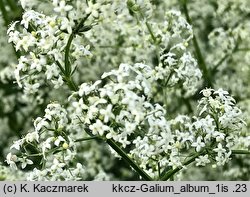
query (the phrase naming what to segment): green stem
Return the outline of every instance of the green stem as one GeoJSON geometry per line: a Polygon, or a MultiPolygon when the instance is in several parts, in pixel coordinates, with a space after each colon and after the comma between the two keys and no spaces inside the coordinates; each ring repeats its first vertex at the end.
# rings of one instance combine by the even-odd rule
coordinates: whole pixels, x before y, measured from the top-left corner
{"type": "Polygon", "coordinates": [[[152,178],[142,169],[129,157],[123,149],[118,146],[114,140],[110,139],[108,139],[107,142],[125,161],[145,180],[148,181],[152,181],[152,178]]]}
{"type": "Polygon", "coordinates": [[[64,75],[67,82],[71,89],[76,90],[78,90],[77,89],[72,79],[71,74],[72,76],[71,69],[72,71],[69,57],[70,55],[70,48],[73,40],[75,36],[84,25],[85,22],[90,15],[91,14],[89,14],[85,16],[80,22],[70,35],[65,48],[65,67],[64,71],[65,71],[64,75]]]}
{"type": "Polygon", "coordinates": [[[161,167],[159,162],[157,163],[158,171],[158,176],[160,179],[161,173],[161,167]]]}
{"type": "Polygon", "coordinates": [[[202,151],[200,152],[199,152],[195,154],[189,159],[182,164],[182,166],[176,168],[168,171],[160,180],[163,181],[165,181],[169,179],[175,175],[173,174],[175,174],[181,170],[182,168],[183,170],[183,167],[188,165],[195,161],[195,159],[199,157],[199,156],[204,154],[205,152],[206,151],[202,151]]]}
{"type": "Polygon", "coordinates": [[[250,48],[238,48],[237,51],[250,51],[250,48]]]}
{"type": "Polygon", "coordinates": [[[238,46],[238,44],[236,44],[231,53],[229,53],[225,54],[213,68],[212,72],[215,73],[220,65],[227,59],[231,56],[229,55],[231,55],[236,52],[239,51],[238,46]]]}
{"type": "MultiPolygon", "coordinates": [[[[171,178],[174,174],[178,172],[182,169],[183,169],[183,167],[188,165],[195,161],[195,159],[202,155],[206,153],[205,151],[201,151],[201,152],[195,154],[189,159],[185,162],[183,163],[182,167],[178,167],[172,170],[170,170],[160,179],[163,181],[165,181],[171,178]]],[[[246,150],[232,150],[232,154],[234,155],[239,154],[245,154],[250,155],[250,151],[246,150]]]]}
{"type": "MultiPolygon", "coordinates": [[[[154,44],[156,48],[157,58],[159,62],[160,60],[159,43],[157,39],[154,34],[154,33],[152,29],[152,25],[151,27],[150,23],[148,23],[147,18],[146,19],[141,11],[140,12],[140,16],[141,14],[142,18],[144,18],[146,26],[149,32],[154,44]]],[[[156,66],[158,66],[157,64],[156,66]]]]}
{"type": "MultiPolygon", "coordinates": [[[[199,45],[195,35],[193,35],[193,46],[194,44],[195,51],[197,58],[199,67],[201,70],[203,74],[205,82],[205,85],[209,87],[212,87],[212,82],[210,74],[207,68],[207,66],[203,56],[199,45]]],[[[188,23],[191,25],[192,25],[192,22],[190,17],[189,14],[187,6],[187,0],[180,0],[181,3],[188,23]]]]}
{"type": "Polygon", "coordinates": [[[62,66],[59,61],[56,61],[57,66],[59,67],[64,76],[65,76],[65,71],[63,67],[62,66]]]}
{"type": "Polygon", "coordinates": [[[154,37],[154,33],[153,33],[151,25],[146,21],[145,23],[148,30],[152,39],[153,39],[154,43],[157,44],[157,40],[155,36],[154,37]]]}
{"type": "MultiPolygon", "coordinates": [[[[107,139],[106,142],[122,157],[137,173],[145,180],[151,181],[152,180],[150,176],[142,169],[127,155],[125,151],[122,150],[116,142],[111,139],[107,139]]],[[[74,85],[74,84],[72,80],[69,80],[72,78],[66,78],[67,84],[70,89],[76,91],[78,90],[78,87],[74,85]]],[[[97,137],[92,135],[92,133],[87,129],[85,129],[86,133],[91,136],[91,137],[83,139],[79,139],[75,141],[84,141],[92,139],[97,137]]]]}
{"type": "Polygon", "coordinates": [[[214,66],[213,71],[213,72],[217,72],[216,71],[221,64],[228,58],[230,54],[226,54],[226,55],[222,57],[220,61],[214,66]]]}
{"type": "Polygon", "coordinates": [[[250,156],[250,151],[246,150],[232,150],[232,154],[234,155],[239,154],[249,154],[250,156]]]}
{"type": "Polygon", "coordinates": [[[174,73],[174,71],[172,70],[169,75],[164,85],[165,88],[168,84],[171,78],[174,73]]]}
{"type": "Polygon", "coordinates": [[[72,77],[67,78],[69,77],[65,77],[65,80],[67,84],[72,91],[77,91],[78,89],[75,83],[72,78],[72,77]]]}
{"type": "Polygon", "coordinates": [[[42,153],[38,153],[36,154],[29,154],[31,155],[26,154],[27,157],[32,157],[43,156],[43,154],[42,153]]]}
{"type": "Polygon", "coordinates": [[[99,137],[97,136],[94,136],[90,137],[82,138],[74,140],[74,142],[80,142],[87,141],[95,139],[99,139],[99,137]]]}
{"type": "MultiPolygon", "coordinates": [[[[113,148],[115,152],[121,156],[122,158],[123,159],[138,173],[144,180],[148,181],[152,181],[152,178],[142,169],[134,162],[120,146],[112,139],[106,139],[106,142],[113,148]]],[[[85,132],[91,137],[87,138],[84,138],[81,140],[86,141],[85,139],[90,139],[88,140],[95,138],[105,140],[105,139],[99,137],[92,134],[89,128],[85,128],[85,132]]]]}

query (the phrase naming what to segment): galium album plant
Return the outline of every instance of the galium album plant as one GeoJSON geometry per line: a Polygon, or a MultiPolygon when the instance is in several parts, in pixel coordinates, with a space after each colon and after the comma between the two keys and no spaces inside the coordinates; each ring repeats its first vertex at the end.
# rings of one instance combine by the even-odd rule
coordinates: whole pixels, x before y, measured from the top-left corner
{"type": "Polygon", "coordinates": [[[116,1],[102,0],[98,1],[66,0],[31,1],[21,0],[16,4],[14,0],[6,1],[1,0],[2,25],[6,27],[7,37],[1,31],[3,43],[5,47],[1,59],[0,84],[1,130],[2,163],[0,167],[1,179],[6,180],[194,180],[249,180],[250,167],[249,158],[250,151],[249,118],[250,112],[249,103],[250,94],[248,85],[250,77],[249,53],[249,24],[250,6],[247,0],[230,0],[230,3],[212,0],[208,2],[180,0],[162,1],[138,0],[116,1]],[[9,10],[13,11],[13,16],[9,15],[9,10]]]}

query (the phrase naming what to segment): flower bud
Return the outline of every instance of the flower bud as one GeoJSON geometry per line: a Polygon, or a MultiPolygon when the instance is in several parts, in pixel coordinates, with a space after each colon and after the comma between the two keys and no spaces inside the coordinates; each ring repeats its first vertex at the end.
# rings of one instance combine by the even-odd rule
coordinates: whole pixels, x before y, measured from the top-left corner
{"type": "Polygon", "coordinates": [[[62,146],[63,148],[64,149],[68,149],[69,146],[68,143],[64,142],[62,146]]]}

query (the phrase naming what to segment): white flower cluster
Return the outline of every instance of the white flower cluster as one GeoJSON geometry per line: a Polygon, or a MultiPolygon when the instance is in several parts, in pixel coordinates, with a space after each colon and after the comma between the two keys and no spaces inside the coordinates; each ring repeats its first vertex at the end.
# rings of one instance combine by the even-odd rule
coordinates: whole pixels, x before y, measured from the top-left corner
{"type": "Polygon", "coordinates": [[[197,89],[200,84],[202,74],[198,67],[197,62],[187,50],[188,45],[189,41],[193,38],[193,32],[192,28],[181,15],[181,13],[177,11],[171,11],[166,13],[165,19],[165,23],[153,27],[156,33],[156,37],[160,39],[161,54],[160,58],[161,62],[156,68],[156,70],[159,70],[158,75],[159,74],[158,78],[168,80],[166,82],[170,87],[180,82],[182,87],[185,91],[185,95],[188,96],[192,95],[197,89]]]}
{"type": "Polygon", "coordinates": [[[231,151],[234,147],[234,146],[237,141],[237,137],[242,129],[244,125],[244,123],[241,110],[235,106],[235,100],[230,96],[228,92],[221,89],[215,91],[211,89],[206,89],[202,91],[204,96],[201,100],[199,104],[200,110],[200,116],[206,116],[203,120],[207,119],[206,124],[200,124],[197,129],[205,131],[204,140],[205,141],[209,140],[213,144],[215,143],[217,147],[212,150],[217,153],[217,157],[216,155],[215,158],[217,165],[223,165],[230,160],[231,151]],[[207,130],[204,129],[207,124],[207,130]]]}
{"type": "Polygon", "coordinates": [[[195,159],[197,163],[196,166],[204,166],[209,163],[211,163],[215,160],[217,165],[219,166],[223,165],[229,161],[235,144],[238,141],[237,138],[244,125],[244,121],[242,119],[242,114],[240,109],[235,106],[235,101],[229,94],[229,93],[221,89],[216,90],[210,89],[205,89],[201,91],[203,96],[199,102],[199,117],[193,117],[193,121],[187,116],[179,116],[174,119],[171,123],[171,128],[175,130],[174,140],[176,139],[179,146],[179,153],[191,147],[195,148],[196,152],[201,153],[199,157],[195,159]]]}
{"type": "MultiPolygon", "coordinates": [[[[235,68],[232,62],[247,63],[250,55],[243,57],[239,56],[229,61],[230,69],[222,71],[228,66],[224,61],[232,55],[247,36],[247,24],[239,25],[235,28],[214,27],[208,38],[208,44],[194,47],[195,52],[206,47],[210,47],[204,61],[204,66],[211,78],[214,89],[206,88],[201,91],[202,96],[198,104],[198,114],[194,116],[196,101],[200,96],[195,94],[202,84],[202,75],[197,62],[189,48],[189,43],[194,37],[192,27],[184,18],[179,11],[165,11],[168,3],[145,0],[111,1],[51,0],[51,13],[34,11],[36,3],[25,0],[20,0],[24,11],[21,21],[13,23],[8,29],[9,41],[13,43],[15,50],[21,54],[14,72],[17,83],[24,91],[26,97],[41,100],[47,95],[47,100],[58,100],[47,105],[44,115],[35,119],[33,128],[19,140],[14,141],[6,158],[7,164],[16,169],[34,169],[25,175],[28,180],[109,180],[114,177],[107,172],[114,170],[117,160],[110,156],[122,157],[126,155],[127,159],[155,180],[159,180],[174,169],[178,171],[194,161],[196,166],[211,165],[218,168],[226,165],[237,149],[249,148],[249,132],[244,128],[243,114],[227,91],[216,87],[235,72],[242,72],[247,79],[249,68],[235,68]],[[218,54],[212,54],[210,50],[219,45],[218,54]],[[214,73],[222,75],[224,71],[228,74],[215,80],[214,73]],[[93,72],[93,82],[88,81],[88,72],[93,72]],[[64,91],[64,82],[72,92],[64,91]],[[116,144],[117,149],[110,145],[116,144]],[[94,55],[93,59],[86,59],[94,55]],[[77,87],[74,82],[81,85],[77,87]],[[159,7],[159,13],[155,12],[159,7]]],[[[19,99],[12,95],[7,98],[5,90],[0,92],[0,96],[4,97],[0,103],[4,114],[11,114],[12,110],[21,107],[14,102],[19,99]]],[[[7,76],[8,68],[0,76],[2,82],[7,83],[11,75],[7,76]]],[[[248,98],[248,91],[242,96],[239,91],[237,99],[248,98]]],[[[219,5],[217,15],[228,8],[219,5]]],[[[247,80],[238,79],[236,84],[244,84],[247,80]]],[[[204,13],[203,18],[210,16],[212,5],[208,13],[204,13]]],[[[248,13],[244,8],[237,4],[236,8],[248,13]]],[[[33,109],[30,104],[26,114],[33,109]]],[[[42,112],[39,108],[34,114],[42,112]]],[[[177,4],[174,0],[168,4],[177,4]]],[[[202,30],[208,28],[203,25],[202,30]]],[[[241,101],[243,107],[245,101],[241,101]]]]}
{"type": "Polygon", "coordinates": [[[143,64],[136,64],[133,66],[126,64],[121,64],[119,69],[103,74],[102,81],[98,81],[93,84],[89,84],[85,83],[81,85],[79,91],[73,94],[69,99],[74,99],[73,105],[75,108],[75,119],[80,121],[94,135],[98,135],[108,139],[112,139],[121,144],[125,148],[131,144],[131,140],[137,136],[157,135],[162,133],[162,137],[155,139],[161,143],[160,138],[166,143],[171,137],[167,122],[165,118],[165,111],[159,104],[153,105],[149,102],[151,93],[150,78],[151,68],[143,64]],[[101,83],[105,83],[104,87],[100,87],[101,83]]]}
{"type": "Polygon", "coordinates": [[[68,122],[66,110],[56,103],[49,104],[45,110],[45,114],[43,118],[39,117],[34,121],[34,131],[29,133],[23,138],[19,140],[14,142],[10,148],[20,151],[21,155],[18,153],[14,154],[10,153],[7,156],[6,160],[8,164],[15,168],[17,168],[16,164],[20,163],[23,170],[27,165],[32,165],[35,158],[40,160],[41,169],[36,169],[28,175],[28,180],[76,180],[82,178],[85,171],[83,166],[79,163],[76,163],[76,166],[71,166],[76,154],[76,150],[75,143],[71,139],[68,134],[66,128],[68,122]]]}
{"type": "MultiPolygon", "coordinates": [[[[149,166],[151,159],[159,159],[164,157],[160,155],[166,150],[171,139],[171,131],[165,118],[166,114],[165,110],[158,104],[154,105],[150,103],[151,87],[150,85],[152,69],[144,64],[136,64],[132,66],[125,64],[121,64],[118,70],[113,70],[108,73],[104,73],[102,77],[102,81],[98,81],[91,85],[85,83],[80,86],[79,91],[74,93],[69,99],[72,103],[73,110],[70,115],[72,119],[71,123],[67,117],[67,111],[58,104],[54,103],[48,105],[43,118],[38,118],[34,121],[35,131],[27,134],[24,138],[15,142],[11,148],[20,149],[32,144],[35,148],[36,152],[40,155],[43,165],[48,167],[41,172],[51,175],[59,172],[52,169],[61,170],[66,167],[66,163],[70,161],[74,158],[75,150],[75,144],[69,136],[68,132],[69,124],[73,125],[82,124],[86,132],[90,132],[92,135],[107,139],[111,139],[118,143],[124,148],[132,147],[130,154],[144,169],[154,174],[158,170],[150,168],[158,165],[154,163],[149,166]],[[51,155],[56,152],[57,153],[52,162],[51,155]],[[100,87],[101,82],[106,84],[100,87]],[[57,164],[56,168],[52,167],[57,164]]],[[[32,154],[24,153],[20,158],[10,152],[7,157],[7,161],[10,165],[15,166],[17,162],[21,162],[23,169],[28,164],[34,164],[28,157],[32,157],[32,154]]],[[[41,171],[36,170],[36,174],[41,171]]],[[[67,169],[64,173],[68,173],[67,169]]]]}
{"type": "Polygon", "coordinates": [[[230,96],[228,92],[221,89],[215,90],[217,91],[210,89],[203,89],[202,92],[204,96],[199,103],[200,110],[200,114],[198,115],[208,115],[212,116],[217,125],[217,129],[219,129],[224,131],[230,134],[232,130],[236,133],[242,128],[242,124],[244,123],[241,116],[242,112],[239,108],[235,106],[236,101],[230,96]]]}
{"type": "MultiPolygon", "coordinates": [[[[170,11],[164,12],[164,19],[160,24],[158,20],[154,21],[146,18],[146,17],[142,19],[141,23],[146,23],[146,25],[141,25],[143,28],[143,35],[148,42],[148,46],[144,46],[152,50],[151,55],[152,54],[156,53],[156,57],[158,63],[152,63],[155,71],[157,71],[154,74],[158,84],[164,89],[175,86],[182,90],[185,97],[192,95],[196,92],[202,81],[202,74],[198,66],[196,59],[192,57],[191,53],[188,50],[189,43],[193,37],[193,32],[192,27],[181,14],[179,11],[172,10],[170,11]],[[153,51],[152,48],[153,45],[155,49],[153,51]]],[[[142,6],[140,6],[138,2],[136,2],[131,3],[132,9],[128,6],[139,18],[143,13],[142,6]]],[[[159,92],[159,88],[155,91],[159,92]]]]}
{"type": "Polygon", "coordinates": [[[79,91],[73,94],[70,98],[73,102],[75,116],[76,124],[79,122],[86,125],[86,130],[88,130],[94,135],[98,135],[115,141],[121,144],[125,148],[131,145],[131,140],[134,145],[130,152],[132,158],[136,160],[140,165],[144,169],[152,176],[157,176],[158,170],[158,163],[163,166],[169,165],[172,166],[182,166],[178,151],[173,147],[169,146],[169,143],[172,142],[171,131],[165,118],[167,113],[159,104],[153,105],[149,102],[152,93],[151,86],[157,80],[153,73],[157,72],[144,64],[136,64],[132,66],[125,64],[121,64],[118,70],[114,70],[103,74],[102,78],[104,82],[98,81],[93,84],[89,84],[85,83],[81,85],[79,91]],[[101,83],[105,83],[104,87],[100,87],[101,83]],[[164,155],[170,153],[169,158],[164,155]]]}
{"type": "Polygon", "coordinates": [[[36,168],[33,169],[33,171],[29,172],[27,176],[27,181],[57,181],[61,180],[64,181],[75,180],[75,181],[84,179],[85,175],[85,168],[79,163],[78,162],[76,166],[69,168],[68,169],[67,164],[63,163],[56,159],[54,159],[52,163],[51,161],[50,168],[46,168],[42,170],[40,170],[36,168]],[[67,170],[65,169],[66,167],[67,169],[67,170]]]}
{"type": "Polygon", "coordinates": [[[83,39],[76,34],[87,31],[92,28],[93,23],[98,19],[99,8],[99,4],[88,5],[88,7],[85,2],[79,1],[72,2],[61,0],[63,1],[54,0],[53,3],[55,14],[50,16],[31,10],[27,9],[24,13],[20,22],[13,23],[8,29],[9,41],[15,45],[15,49],[22,52],[22,56],[19,58],[19,62],[15,70],[15,75],[17,82],[20,87],[24,87],[26,94],[34,94],[38,92],[45,80],[55,88],[58,88],[64,84],[64,77],[69,77],[72,73],[74,69],[63,68],[65,64],[71,64],[70,68],[76,68],[79,62],[75,61],[83,57],[92,56],[89,50],[89,46],[83,43],[83,39]],[[19,32],[17,25],[21,25],[22,28],[19,32]],[[70,54],[64,56],[65,52],[70,54]],[[72,38],[76,36],[76,40],[72,38]]]}
{"type": "MultiPolygon", "coordinates": [[[[189,25],[179,11],[165,11],[162,13],[164,17],[159,20],[157,15],[153,17],[149,14],[145,14],[146,7],[151,6],[151,9],[161,9],[159,8],[155,8],[153,4],[147,1],[142,3],[141,1],[127,1],[127,5],[129,12],[122,7],[122,3],[118,5],[114,3],[112,5],[119,15],[106,14],[104,19],[101,25],[97,27],[99,31],[95,33],[95,30],[88,32],[87,37],[100,49],[92,53],[96,53],[95,61],[99,61],[97,62],[101,68],[106,61],[106,64],[116,66],[122,62],[134,63],[134,61],[138,62],[142,62],[155,68],[154,76],[158,79],[157,83],[164,87],[167,85],[172,86],[177,85],[174,87],[183,88],[186,96],[192,95],[197,89],[201,82],[202,74],[198,67],[197,62],[192,56],[188,49],[189,43],[193,36],[193,31],[191,25],[189,25]],[[100,30],[108,38],[104,40],[99,39],[100,30]],[[117,54],[110,59],[108,53],[117,54]]],[[[157,88],[154,92],[159,92],[157,88]]]]}

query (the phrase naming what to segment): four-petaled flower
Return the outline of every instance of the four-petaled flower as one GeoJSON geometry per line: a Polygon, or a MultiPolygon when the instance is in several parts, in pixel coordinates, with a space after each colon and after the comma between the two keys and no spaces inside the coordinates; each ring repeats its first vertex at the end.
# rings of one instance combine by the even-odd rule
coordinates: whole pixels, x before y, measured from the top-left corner
{"type": "Polygon", "coordinates": [[[200,152],[201,148],[205,147],[205,143],[203,141],[202,143],[202,138],[203,137],[199,136],[196,141],[197,142],[193,142],[191,146],[196,148],[196,151],[199,152],[200,152]]]}

